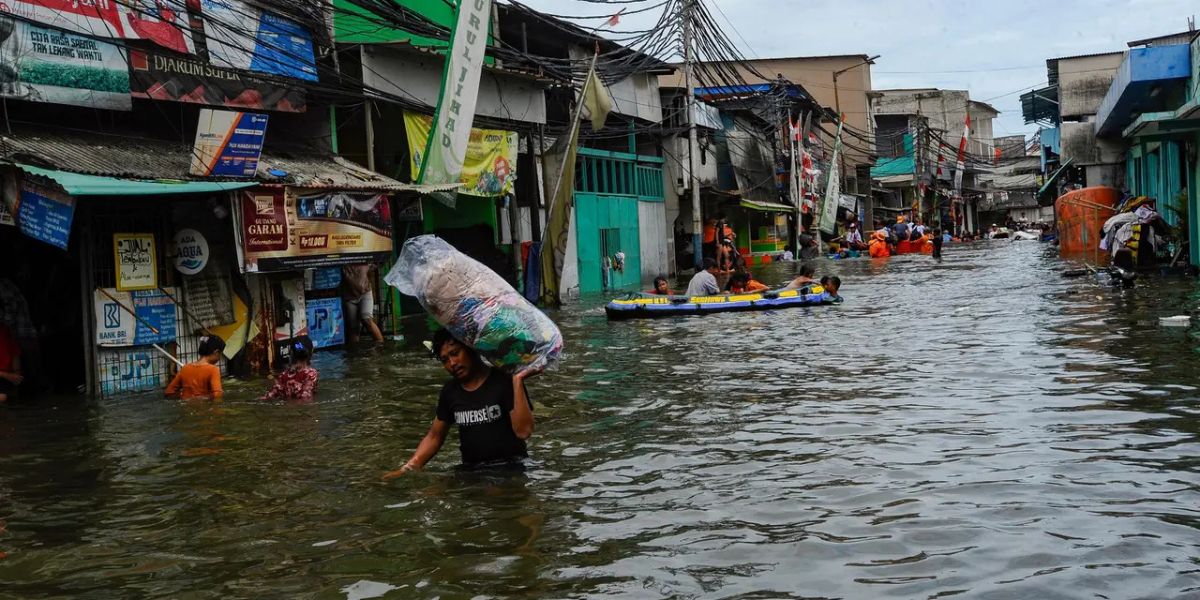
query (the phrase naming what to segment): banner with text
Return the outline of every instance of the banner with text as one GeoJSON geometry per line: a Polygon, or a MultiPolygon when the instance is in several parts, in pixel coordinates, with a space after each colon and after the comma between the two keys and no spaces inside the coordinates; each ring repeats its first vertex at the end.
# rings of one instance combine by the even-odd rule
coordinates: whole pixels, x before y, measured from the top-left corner
{"type": "MultiPolygon", "coordinates": [[[[463,0],[458,3],[456,23],[453,30],[443,83],[436,112],[436,121],[424,154],[424,161],[417,181],[428,184],[452,184],[460,181],[477,105],[479,85],[488,37],[492,0],[463,0]]],[[[452,205],[454,195],[440,195],[441,200],[452,205]]]]}
{"type": "Polygon", "coordinates": [[[280,271],[369,262],[380,262],[390,257],[393,249],[390,204],[385,194],[326,191],[302,194],[290,189],[286,193],[274,190],[244,192],[238,205],[240,224],[239,232],[245,257],[244,272],[280,271]]]}
{"type": "Polygon", "coordinates": [[[74,199],[58,189],[39,184],[27,178],[22,177],[16,218],[20,231],[27,236],[62,249],[67,250],[74,213],[74,199]]]}
{"type": "MultiPolygon", "coordinates": [[[[512,191],[516,177],[516,168],[519,145],[518,133],[512,131],[472,128],[459,180],[465,187],[462,193],[483,196],[495,196],[508,194],[512,191]]],[[[412,175],[415,180],[419,175],[424,151],[427,145],[432,121],[431,116],[405,111],[404,120],[410,150],[412,175]]]]}
{"type": "Polygon", "coordinates": [[[268,116],[260,114],[208,109],[201,108],[189,174],[198,176],[241,177],[251,177],[255,175],[265,138],[268,116]]]}
{"type": "Polygon", "coordinates": [[[176,325],[179,316],[177,305],[172,299],[177,293],[176,288],[169,288],[141,291],[123,292],[113,288],[95,289],[94,298],[96,344],[103,347],[139,346],[175,342],[177,334],[176,325]]]}
{"type": "Polygon", "coordinates": [[[0,11],[16,16],[24,20],[36,22],[60,29],[96,37],[135,40],[147,40],[174,51],[191,55],[195,51],[191,37],[187,11],[187,0],[7,0],[0,4],[0,11]]]}
{"type": "Polygon", "coordinates": [[[241,0],[200,0],[210,61],[217,66],[253,71],[311,81],[318,81],[312,35],[300,25],[267,11],[263,11],[241,0]]]}
{"type": "Polygon", "coordinates": [[[284,86],[270,82],[230,69],[214,66],[191,58],[171,56],[132,49],[129,52],[130,92],[133,97],[245,109],[302,112],[306,111],[306,99],[304,91],[298,87],[284,86]]]}
{"type": "Polygon", "coordinates": [[[120,46],[65,32],[41,27],[0,15],[0,66],[10,77],[0,84],[0,96],[13,99],[117,110],[131,110],[129,75],[125,50],[120,46]]]}

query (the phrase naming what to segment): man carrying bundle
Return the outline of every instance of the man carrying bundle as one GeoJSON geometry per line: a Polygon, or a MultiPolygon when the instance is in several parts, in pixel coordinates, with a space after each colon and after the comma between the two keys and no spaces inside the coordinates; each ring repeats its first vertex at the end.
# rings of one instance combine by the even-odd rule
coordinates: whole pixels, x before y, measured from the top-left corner
{"type": "Polygon", "coordinates": [[[525,441],[533,434],[534,424],[531,403],[524,385],[525,378],[538,374],[539,369],[526,369],[511,375],[485,365],[477,352],[442,329],[435,334],[431,348],[453,380],[445,384],[440,394],[433,422],[412,456],[401,468],[384,474],[383,479],[391,479],[421,468],[439,452],[452,425],[458,426],[462,464],[469,468],[517,463],[528,455],[525,441]]]}

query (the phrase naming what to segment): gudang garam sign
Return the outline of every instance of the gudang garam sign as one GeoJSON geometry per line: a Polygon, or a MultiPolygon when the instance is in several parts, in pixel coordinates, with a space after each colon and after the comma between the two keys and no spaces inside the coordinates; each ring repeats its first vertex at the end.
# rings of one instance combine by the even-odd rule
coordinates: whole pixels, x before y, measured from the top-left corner
{"type": "Polygon", "coordinates": [[[238,204],[239,233],[244,256],[243,271],[248,272],[283,271],[368,262],[378,262],[390,257],[393,248],[390,205],[385,194],[336,191],[315,191],[306,193],[290,189],[286,192],[273,190],[244,192],[238,204]]]}

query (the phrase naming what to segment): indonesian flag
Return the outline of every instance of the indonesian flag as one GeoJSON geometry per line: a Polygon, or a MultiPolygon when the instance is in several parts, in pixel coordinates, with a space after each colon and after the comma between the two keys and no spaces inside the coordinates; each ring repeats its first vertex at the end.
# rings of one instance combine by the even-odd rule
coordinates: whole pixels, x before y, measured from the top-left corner
{"type": "Polygon", "coordinates": [[[792,141],[798,143],[802,142],[802,127],[799,119],[792,121],[789,116],[789,130],[792,141]]]}
{"type": "Polygon", "coordinates": [[[614,27],[619,24],[621,14],[625,12],[626,8],[622,8],[605,22],[603,26],[606,27],[614,27]]]}
{"type": "Polygon", "coordinates": [[[939,146],[937,162],[936,175],[937,179],[943,177],[944,173],[943,164],[944,166],[944,152],[946,145],[942,142],[939,146]]]}
{"type": "Polygon", "coordinates": [[[969,112],[965,120],[963,135],[959,147],[956,164],[956,169],[954,179],[955,190],[957,194],[961,196],[962,183],[963,173],[965,165],[965,157],[969,136],[971,122],[969,112]]]}
{"type": "Polygon", "coordinates": [[[1002,153],[1001,148],[997,147],[994,150],[994,164],[999,165],[1001,158],[1002,153]]]}

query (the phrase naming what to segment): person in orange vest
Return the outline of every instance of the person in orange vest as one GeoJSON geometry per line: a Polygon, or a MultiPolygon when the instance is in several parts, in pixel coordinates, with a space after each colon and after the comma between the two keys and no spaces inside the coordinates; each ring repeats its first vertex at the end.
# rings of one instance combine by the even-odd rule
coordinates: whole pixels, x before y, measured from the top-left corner
{"type": "Polygon", "coordinates": [[[702,250],[702,258],[717,258],[717,219],[709,217],[703,229],[702,250]]]}
{"type": "Polygon", "coordinates": [[[873,233],[869,246],[869,255],[873,258],[887,257],[891,255],[888,245],[887,236],[879,230],[873,233]]]}

